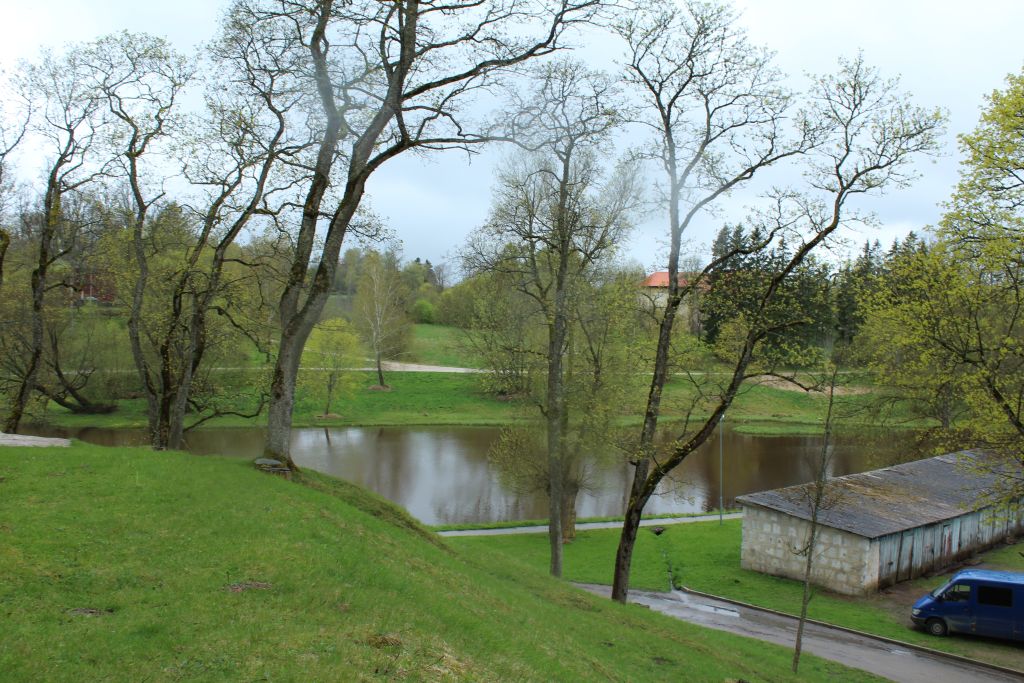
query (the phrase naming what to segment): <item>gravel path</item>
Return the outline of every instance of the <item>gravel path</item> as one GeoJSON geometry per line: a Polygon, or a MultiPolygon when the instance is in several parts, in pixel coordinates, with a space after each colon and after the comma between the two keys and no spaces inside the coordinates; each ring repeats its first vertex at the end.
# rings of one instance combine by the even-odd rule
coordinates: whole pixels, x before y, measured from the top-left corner
{"type": "MultiPolygon", "coordinates": [[[[537,533],[547,533],[548,529],[546,525],[532,525],[515,527],[484,529],[472,529],[441,531],[437,532],[440,536],[452,537],[459,536],[484,536],[537,533]]],[[[712,521],[720,519],[718,514],[687,517],[655,518],[643,519],[640,524],[641,527],[660,526],[675,524],[712,521]]],[[[614,521],[610,522],[588,522],[576,524],[576,531],[596,529],[604,529],[621,528],[622,521],[614,521]]],[[[742,513],[729,513],[724,515],[724,519],[737,519],[742,517],[742,513]]]]}
{"type": "Polygon", "coordinates": [[[48,438],[11,434],[7,434],[0,432],[0,446],[16,446],[21,447],[25,446],[42,447],[66,447],[70,446],[70,440],[61,438],[48,438]]]}

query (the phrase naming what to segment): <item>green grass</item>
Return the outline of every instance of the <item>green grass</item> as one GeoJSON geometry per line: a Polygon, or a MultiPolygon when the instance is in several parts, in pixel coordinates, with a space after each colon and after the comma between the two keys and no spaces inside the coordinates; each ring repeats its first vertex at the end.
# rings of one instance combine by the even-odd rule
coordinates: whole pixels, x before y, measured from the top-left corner
{"type": "Polygon", "coordinates": [[[485,425],[506,424],[523,418],[524,414],[519,404],[500,400],[485,393],[473,374],[414,372],[385,372],[385,380],[391,390],[383,391],[371,389],[377,382],[375,373],[362,373],[362,383],[349,399],[339,402],[333,410],[341,417],[326,420],[319,418],[323,405],[319,398],[305,402],[298,400],[295,424],[299,426],[314,425],[485,425]]]}
{"type": "MultiPolygon", "coordinates": [[[[501,425],[538,417],[537,411],[520,401],[505,401],[485,392],[477,375],[451,373],[385,372],[385,380],[391,391],[374,391],[369,388],[378,382],[373,372],[360,372],[357,378],[355,391],[349,396],[334,399],[331,411],[339,417],[321,418],[325,402],[318,390],[301,386],[297,393],[293,422],[294,426],[501,425]]],[[[727,415],[726,424],[740,432],[766,435],[789,434],[821,434],[825,403],[824,397],[762,386],[753,386],[740,394],[727,415]]],[[[111,428],[146,426],[145,404],[141,399],[119,401],[117,411],[107,415],[75,415],[52,404],[44,417],[47,422],[56,426],[111,428]]],[[[676,378],[666,388],[661,424],[667,428],[678,421],[693,389],[676,378]]],[[[869,394],[850,397],[849,402],[864,410],[855,419],[843,421],[844,428],[858,429],[878,427],[868,408],[872,398],[869,394]]],[[[624,426],[639,424],[641,418],[646,388],[638,386],[634,396],[624,404],[619,421],[624,426]]],[[[240,426],[265,424],[265,416],[251,420],[235,417],[218,418],[204,424],[208,426],[240,426]]],[[[435,340],[457,334],[457,329],[435,326],[417,326],[435,340]]],[[[233,382],[253,382],[262,377],[257,369],[233,371],[230,375],[233,382]]],[[[425,356],[423,361],[465,364],[466,359],[425,356]]],[[[707,416],[697,409],[691,419],[701,419],[707,416]]],[[[915,426],[910,421],[900,426],[915,426]]]]}
{"type": "Polygon", "coordinates": [[[405,362],[452,367],[467,367],[476,368],[480,367],[479,361],[466,351],[462,340],[464,333],[461,329],[444,325],[416,324],[414,328],[414,333],[410,349],[399,359],[405,362]]]}
{"type": "MultiPolygon", "coordinates": [[[[667,590],[670,564],[675,585],[798,615],[802,591],[800,582],[740,569],[741,520],[727,520],[721,526],[716,522],[703,522],[668,526],[660,537],[641,529],[634,555],[631,577],[631,588],[650,590],[667,590]]],[[[863,598],[855,598],[818,589],[810,605],[809,617],[859,630],[1005,665],[1024,671],[1024,652],[1014,645],[989,640],[957,637],[938,639],[911,628],[908,602],[942,583],[943,578],[930,578],[901,585],[898,593],[889,592],[863,598]]],[[[618,530],[580,531],[576,540],[565,548],[564,576],[570,580],[589,583],[610,584],[618,536],[618,530]]],[[[454,545],[477,552],[495,551],[522,558],[539,569],[548,565],[547,538],[524,534],[512,536],[464,537],[447,539],[454,545]]],[[[1024,570],[1024,562],[1012,547],[987,554],[985,560],[998,568],[1024,570]]]]}
{"type": "MultiPolygon", "coordinates": [[[[337,417],[321,418],[325,402],[320,395],[297,392],[293,423],[295,427],[328,426],[461,425],[472,426],[501,425],[526,419],[527,414],[520,403],[501,400],[485,393],[474,375],[454,373],[397,372],[385,373],[385,380],[391,388],[388,392],[370,389],[377,383],[375,372],[358,372],[356,389],[350,397],[335,400],[331,410],[337,417]]],[[[70,428],[139,428],[147,425],[144,399],[118,401],[118,411],[105,415],[76,415],[52,403],[43,417],[47,424],[70,428]]],[[[211,420],[203,426],[233,427],[265,424],[265,414],[255,419],[247,419],[231,416],[211,420]]]]}
{"type": "MultiPolygon", "coordinates": [[[[10,681],[225,681],[472,680],[563,681],[591,680],[790,681],[788,650],[685,624],[634,606],[619,605],[577,591],[502,553],[453,550],[400,511],[371,493],[325,476],[307,475],[298,483],[262,474],[236,460],[136,449],[106,449],[78,444],[69,449],[0,448],[0,672],[10,681]]],[[[876,680],[840,666],[807,656],[799,680],[876,680]]]]}

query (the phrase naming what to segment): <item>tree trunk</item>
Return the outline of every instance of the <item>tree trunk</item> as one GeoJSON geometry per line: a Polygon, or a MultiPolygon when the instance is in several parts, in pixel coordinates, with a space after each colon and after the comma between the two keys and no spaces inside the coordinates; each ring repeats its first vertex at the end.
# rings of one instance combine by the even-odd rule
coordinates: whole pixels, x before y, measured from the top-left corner
{"type": "Polygon", "coordinates": [[[45,210],[39,244],[37,264],[31,275],[31,288],[32,294],[30,319],[31,333],[31,342],[28,362],[4,425],[3,431],[10,433],[16,432],[23,417],[25,409],[35,389],[38,373],[42,358],[44,339],[44,306],[47,287],[48,271],[51,264],[53,243],[62,214],[60,181],[58,175],[63,163],[51,169],[44,205],[45,210]]]}
{"type": "Polygon", "coordinates": [[[10,234],[4,229],[0,228],[0,287],[1,289],[3,284],[4,262],[5,256],[10,243],[10,234]]]}
{"type": "Polygon", "coordinates": [[[808,606],[811,598],[810,587],[810,582],[813,560],[813,554],[816,542],[817,523],[815,519],[811,525],[803,581],[803,588],[801,608],[796,637],[792,662],[792,673],[797,674],[802,648],[802,639],[807,616],[808,606]]]}
{"type": "Polygon", "coordinates": [[[646,480],[649,460],[644,459],[635,464],[634,471],[634,477],[629,502],[625,512],[623,526],[616,555],[613,577],[613,584],[611,598],[621,603],[627,603],[632,556],[640,525],[643,509],[646,499],[641,498],[640,494],[642,482],[646,480]]]}
{"type": "Polygon", "coordinates": [[[563,544],[571,543],[576,538],[576,501],[578,493],[578,488],[574,486],[566,486],[563,492],[562,517],[562,538],[563,544]]]}
{"type": "Polygon", "coordinates": [[[297,340],[293,334],[286,335],[282,333],[281,342],[272,378],[268,414],[267,434],[263,457],[279,460],[293,470],[297,469],[290,455],[290,435],[294,397],[299,360],[305,339],[297,340]]]}
{"type": "Polygon", "coordinates": [[[385,387],[384,378],[382,368],[382,360],[381,353],[378,351],[376,354],[376,367],[378,379],[378,385],[381,387],[385,387]]]}
{"type": "Polygon", "coordinates": [[[336,375],[333,371],[329,371],[328,376],[326,401],[324,413],[325,416],[330,414],[334,387],[336,380],[336,375]]]}

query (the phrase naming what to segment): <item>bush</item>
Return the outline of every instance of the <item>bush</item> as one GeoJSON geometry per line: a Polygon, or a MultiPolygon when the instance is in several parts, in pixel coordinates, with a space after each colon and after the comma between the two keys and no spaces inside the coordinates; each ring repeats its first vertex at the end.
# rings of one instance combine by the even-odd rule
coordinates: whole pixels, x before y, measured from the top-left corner
{"type": "Polygon", "coordinates": [[[421,298],[416,300],[413,305],[410,312],[411,316],[416,323],[423,324],[434,324],[436,320],[436,311],[435,307],[430,301],[421,298]]]}

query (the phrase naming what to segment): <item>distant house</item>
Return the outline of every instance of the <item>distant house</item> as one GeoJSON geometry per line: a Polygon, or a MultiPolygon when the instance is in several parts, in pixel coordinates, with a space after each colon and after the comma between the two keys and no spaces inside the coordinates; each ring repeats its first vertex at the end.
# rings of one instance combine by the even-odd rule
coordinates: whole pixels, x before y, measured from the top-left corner
{"type": "MultiPolygon", "coordinates": [[[[981,503],[995,482],[995,475],[980,473],[963,463],[986,457],[976,452],[954,453],[829,480],[831,506],[819,513],[819,533],[811,581],[842,594],[863,594],[943,568],[1022,530],[1024,518],[1019,507],[995,510],[981,503]]],[[[807,484],[740,496],[737,501],[744,511],[741,567],[757,571],[802,580],[806,556],[797,554],[808,538],[811,514],[807,484]]]]}
{"type": "MultiPolygon", "coordinates": [[[[669,275],[668,271],[657,271],[648,276],[641,284],[644,294],[653,305],[659,308],[664,308],[668,301],[669,289],[669,275]]],[[[680,273],[677,277],[677,281],[680,287],[685,287],[688,283],[687,278],[680,273]]]]}
{"type": "MultiPolygon", "coordinates": [[[[640,299],[641,305],[653,311],[660,309],[664,309],[668,302],[669,290],[669,271],[657,271],[648,276],[640,285],[641,291],[640,299]]],[[[699,294],[706,291],[705,283],[701,282],[698,291],[688,293],[681,303],[678,312],[679,318],[686,321],[691,332],[699,334],[701,327],[701,322],[699,302],[699,294]]],[[[689,277],[684,274],[677,274],[677,282],[681,288],[689,286],[689,277]]]]}
{"type": "Polygon", "coordinates": [[[85,270],[76,274],[73,279],[73,290],[78,303],[83,303],[87,301],[97,301],[104,304],[112,304],[116,298],[116,289],[114,278],[106,273],[93,270],[85,270]]]}

